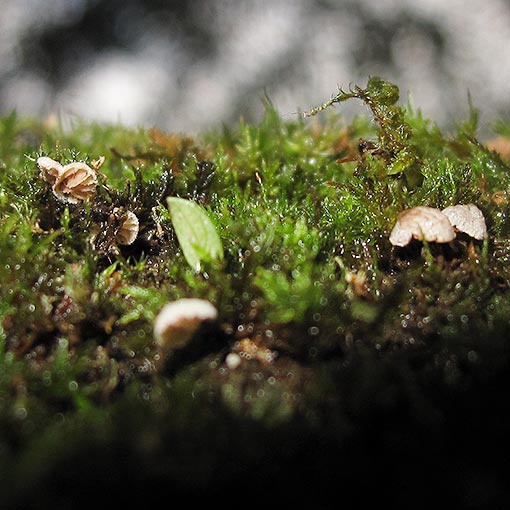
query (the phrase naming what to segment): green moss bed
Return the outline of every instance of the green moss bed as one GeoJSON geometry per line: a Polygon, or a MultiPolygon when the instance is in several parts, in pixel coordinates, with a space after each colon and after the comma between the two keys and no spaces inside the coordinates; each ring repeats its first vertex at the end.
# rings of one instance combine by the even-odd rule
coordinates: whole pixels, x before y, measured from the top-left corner
{"type": "Polygon", "coordinates": [[[450,503],[455,508],[490,508],[509,502],[510,362],[510,171],[509,159],[488,142],[508,139],[510,124],[498,120],[482,140],[475,108],[447,134],[411,106],[401,104],[397,87],[373,77],[364,85],[336,93],[327,104],[300,115],[282,117],[269,102],[258,126],[241,122],[200,136],[77,122],[69,131],[50,119],[45,124],[11,115],[0,119],[0,508],[96,508],[108,499],[114,504],[142,504],[159,498],[166,506],[193,502],[244,505],[298,504],[307,495],[316,504],[350,508],[373,504],[402,508],[428,508],[450,503]],[[388,238],[399,212],[421,204],[441,209],[455,204],[476,204],[485,217],[489,236],[480,242],[459,234],[452,243],[414,242],[400,249],[391,245],[388,238]],[[203,325],[183,346],[162,348],[154,340],[153,324],[164,304],[187,297],[209,300],[218,310],[218,320],[203,325]],[[40,174],[36,159],[43,155],[65,164],[79,160],[91,164],[104,156],[94,197],[72,203],[60,200],[40,174]],[[200,264],[190,264],[186,234],[177,235],[167,198],[176,196],[196,204],[221,242],[221,251],[213,254],[206,238],[193,245],[200,264]],[[118,243],[121,211],[132,211],[139,220],[139,233],[132,245],[118,243]],[[347,123],[342,119],[340,102],[359,101],[367,111],[347,123]],[[238,365],[227,361],[233,352],[238,365]]]}

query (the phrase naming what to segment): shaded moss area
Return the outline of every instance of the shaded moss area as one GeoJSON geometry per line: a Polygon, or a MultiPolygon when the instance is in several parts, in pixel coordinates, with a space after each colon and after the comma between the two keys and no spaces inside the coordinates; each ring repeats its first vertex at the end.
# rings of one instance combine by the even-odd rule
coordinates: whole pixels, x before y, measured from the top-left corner
{"type": "MultiPolygon", "coordinates": [[[[309,111],[310,116],[345,100],[361,100],[369,112],[347,124],[328,108],[323,117],[283,119],[269,103],[260,125],[239,125],[198,137],[79,123],[70,131],[10,116],[0,122],[0,501],[3,507],[66,508],[96,504],[107,493],[121,502],[144,502],[159,495],[168,500],[183,494],[192,500],[295,502],[308,493],[319,500],[332,495],[339,504],[384,502],[400,507],[426,507],[440,499],[466,508],[496,505],[510,496],[506,467],[510,371],[508,328],[510,317],[509,162],[478,137],[476,111],[452,133],[444,133],[412,107],[398,104],[398,88],[375,77],[364,87],[341,91],[322,107],[309,111]],[[461,203],[474,203],[484,212],[490,237],[481,243],[460,235],[448,246],[415,242],[405,248],[393,248],[387,239],[399,212],[419,204],[441,208],[461,203]],[[225,256],[196,270],[186,263],[165,202],[170,195],[199,203],[208,214],[221,239],[225,256]],[[185,347],[161,354],[153,338],[153,320],[165,303],[184,297],[209,299],[219,311],[218,322],[200,329],[185,347]],[[63,163],[104,159],[94,199],[76,204],[62,203],[39,176],[36,158],[43,154],[63,163]],[[124,213],[135,212],[141,225],[136,242],[125,247],[116,240],[124,213]],[[240,365],[227,363],[233,353],[240,365]]],[[[500,121],[494,133],[504,135],[510,128],[500,121]]]]}

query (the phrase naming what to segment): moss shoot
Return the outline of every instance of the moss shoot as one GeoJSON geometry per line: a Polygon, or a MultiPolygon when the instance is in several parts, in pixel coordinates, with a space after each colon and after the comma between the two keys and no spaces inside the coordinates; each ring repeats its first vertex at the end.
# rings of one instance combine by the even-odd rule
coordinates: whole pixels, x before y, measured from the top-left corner
{"type": "Polygon", "coordinates": [[[195,137],[178,134],[77,122],[71,131],[11,115],[0,120],[0,508],[55,508],[76,508],[89,488],[122,501],[145,501],[148,496],[212,498],[291,502],[305,494],[336,497],[339,503],[385,501],[397,507],[419,508],[440,499],[465,508],[489,507],[510,497],[507,463],[510,367],[510,167],[508,155],[510,124],[494,123],[495,144],[478,138],[476,110],[448,134],[409,105],[400,105],[397,86],[371,77],[366,86],[338,92],[330,101],[300,117],[284,120],[270,103],[259,125],[240,124],[195,137]],[[388,237],[400,211],[422,205],[441,209],[458,204],[477,204],[487,222],[488,238],[480,242],[461,235],[447,245],[415,241],[402,249],[391,246],[388,237]],[[154,339],[153,322],[165,303],[192,297],[210,301],[218,311],[218,320],[200,327],[183,347],[162,353],[154,339]],[[40,175],[36,160],[45,155],[65,165],[78,160],[92,165],[104,156],[93,198],[70,203],[58,198],[40,175]],[[186,235],[186,216],[177,231],[166,199],[177,197],[199,206],[206,237],[186,235]],[[347,122],[329,106],[348,100],[365,103],[368,113],[347,122]],[[118,243],[118,232],[128,211],[136,215],[140,227],[134,243],[118,243]]]}

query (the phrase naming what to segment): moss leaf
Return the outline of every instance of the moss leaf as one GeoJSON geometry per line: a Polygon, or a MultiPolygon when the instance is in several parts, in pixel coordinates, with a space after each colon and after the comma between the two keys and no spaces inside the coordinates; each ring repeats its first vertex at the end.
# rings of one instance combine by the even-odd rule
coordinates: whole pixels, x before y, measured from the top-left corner
{"type": "Polygon", "coordinates": [[[203,262],[210,262],[223,259],[223,249],[221,241],[215,227],[204,208],[195,202],[176,197],[169,197],[167,200],[173,226],[178,240],[186,260],[191,267],[199,272],[203,262]]]}

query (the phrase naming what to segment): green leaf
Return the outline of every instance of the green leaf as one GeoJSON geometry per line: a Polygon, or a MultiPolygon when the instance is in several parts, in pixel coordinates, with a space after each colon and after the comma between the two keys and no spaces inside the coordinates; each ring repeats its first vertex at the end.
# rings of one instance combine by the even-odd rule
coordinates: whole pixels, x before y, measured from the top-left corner
{"type": "Polygon", "coordinates": [[[203,262],[210,262],[223,259],[223,249],[221,240],[213,224],[204,208],[195,202],[176,197],[168,197],[167,201],[173,226],[178,240],[186,260],[193,269],[200,271],[203,262]]]}

